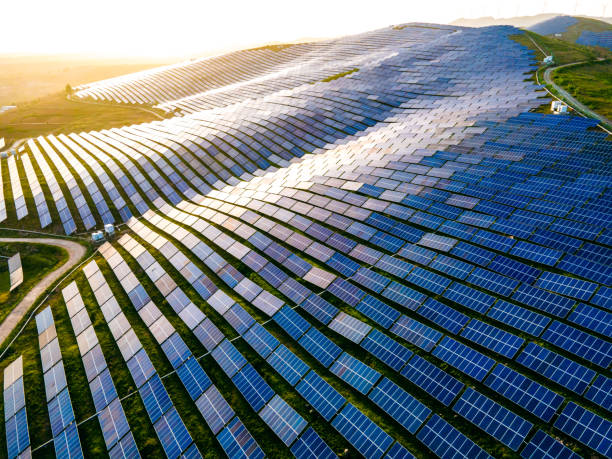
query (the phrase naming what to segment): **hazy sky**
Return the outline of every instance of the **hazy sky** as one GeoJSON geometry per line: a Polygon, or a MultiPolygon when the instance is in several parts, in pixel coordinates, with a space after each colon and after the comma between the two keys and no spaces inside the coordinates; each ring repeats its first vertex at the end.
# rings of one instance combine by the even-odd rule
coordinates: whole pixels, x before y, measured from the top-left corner
{"type": "Polygon", "coordinates": [[[573,15],[612,16],[612,0],[321,0],[164,0],[7,0],[2,2],[2,38],[0,42],[0,53],[85,53],[94,55],[127,56],[191,56],[274,41],[289,41],[307,37],[331,37],[360,32],[395,24],[413,21],[447,23],[461,17],[471,18],[484,16],[509,17],[553,12],[573,15]]]}

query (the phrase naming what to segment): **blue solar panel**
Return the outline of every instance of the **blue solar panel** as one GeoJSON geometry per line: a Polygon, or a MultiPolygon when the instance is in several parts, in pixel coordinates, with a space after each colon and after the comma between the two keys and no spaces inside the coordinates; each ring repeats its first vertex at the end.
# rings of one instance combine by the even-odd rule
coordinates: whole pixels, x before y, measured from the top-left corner
{"type": "Polygon", "coordinates": [[[593,383],[585,395],[586,398],[603,407],[604,408],[609,409],[612,405],[612,379],[602,375],[599,375],[593,383]]]}
{"type": "Polygon", "coordinates": [[[510,254],[549,266],[553,266],[561,256],[562,252],[523,241],[518,241],[510,252],[510,254]]]}
{"type": "Polygon", "coordinates": [[[339,393],[316,373],[313,371],[309,371],[296,387],[296,389],[312,406],[325,420],[329,421],[338,411],[346,401],[344,397],[339,393]]]}
{"type": "Polygon", "coordinates": [[[441,294],[451,282],[451,280],[443,276],[427,270],[423,268],[417,267],[410,274],[406,279],[407,281],[419,286],[424,289],[436,294],[441,294]]]}
{"type": "Polygon", "coordinates": [[[191,437],[175,408],[171,408],[168,412],[161,417],[154,425],[154,428],[165,452],[168,457],[178,457],[184,451],[186,451],[193,442],[191,437]]]}
{"type": "Polygon", "coordinates": [[[291,407],[278,395],[275,395],[269,403],[261,410],[260,415],[264,421],[280,439],[285,445],[290,446],[300,434],[307,425],[307,422],[291,407]]]}
{"type": "Polygon", "coordinates": [[[261,357],[265,358],[279,345],[279,341],[259,323],[255,323],[243,336],[245,340],[261,357]]]}
{"type": "Polygon", "coordinates": [[[309,370],[309,366],[300,359],[291,351],[285,346],[281,344],[267,359],[267,362],[288,382],[293,386],[297,384],[305,373],[309,370]]]}
{"type": "Polygon", "coordinates": [[[490,399],[469,387],[459,400],[454,405],[453,410],[485,431],[514,451],[518,450],[533,425],[490,399]]]}
{"type": "Polygon", "coordinates": [[[251,459],[260,459],[266,456],[255,440],[242,423],[237,416],[216,436],[218,440],[228,457],[243,457],[251,459]]]}
{"type": "Polygon", "coordinates": [[[465,385],[441,369],[417,355],[415,355],[402,370],[401,374],[413,383],[421,388],[442,403],[448,407],[453,400],[465,385]]]}
{"type": "Polygon", "coordinates": [[[191,352],[177,332],[175,332],[167,338],[161,345],[163,351],[173,367],[175,369],[191,356],[191,352]]]}
{"type": "Polygon", "coordinates": [[[14,415],[7,419],[5,428],[6,430],[6,434],[8,457],[12,458],[16,457],[28,447],[30,443],[28,430],[26,410],[24,407],[14,415]]]}
{"type": "Polygon", "coordinates": [[[414,310],[424,301],[427,296],[393,280],[385,289],[382,293],[382,295],[390,300],[407,308],[414,310]]]}
{"type": "Polygon", "coordinates": [[[542,315],[530,311],[517,305],[501,300],[499,300],[487,314],[490,317],[503,323],[532,335],[538,337],[546,327],[550,323],[551,319],[542,315]]]}
{"type": "Polygon", "coordinates": [[[374,328],[359,345],[398,372],[410,357],[413,353],[402,345],[398,343],[381,332],[374,328]]]}
{"type": "Polygon", "coordinates": [[[484,347],[509,358],[513,358],[517,351],[523,345],[524,341],[522,338],[487,324],[476,319],[472,319],[466,327],[461,333],[462,336],[484,347]]]}
{"type": "Polygon", "coordinates": [[[340,413],[336,416],[332,422],[332,426],[338,430],[355,448],[359,453],[368,458],[380,458],[393,442],[393,440],[389,435],[354,406],[348,403],[340,413]]]}
{"type": "Polygon", "coordinates": [[[437,324],[443,328],[454,334],[458,334],[469,320],[470,318],[454,309],[431,298],[428,298],[426,302],[417,310],[417,313],[437,324]]]}
{"type": "Polygon", "coordinates": [[[579,279],[555,273],[548,272],[544,272],[535,284],[538,287],[581,300],[586,301],[591,297],[597,288],[597,284],[579,279]]]}
{"type": "Polygon", "coordinates": [[[76,423],[72,423],[67,428],[54,438],[54,446],[56,457],[61,458],[82,458],[83,456],[76,423]]]}
{"type": "Polygon", "coordinates": [[[515,280],[482,268],[477,267],[467,279],[467,282],[470,282],[478,286],[504,296],[509,296],[519,284],[519,282],[515,280]]]}
{"type": "Polygon", "coordinates": [[[460,458],[481,459],[487,459],[492,457],[464,435],[437,415],[434,415],[417,434],[417,438],[440,458],[451,458],[456,459],[460,458]]]}
{"type": "Polygon", "coordinates": [[[442,333],[404,315],[402,315],[392,327],[391,332],[413,344],[429,352],[442,337],[442,333]]]}
{"type": "Polygon", "coordinates": [[[473,310],[484,314],[495,301],[495,297],[492,296],[480,291],[459,283],[455,282],[444,292],[444,297],[450,300],[473,310]]]}
{"type": "Polygon", "coordinates": [[[332,459],[337,457],[329,447],[312,428],[308,428],[294,444],[291,448],[291,451],[294,456],[298,458],[325,459],[332,459]]]}
{"type": "Polygon", "coordinates": [[[339,313],[338,309],[328,302],[316,294],[313,294],[300,304],[300,307],[310,314],[316,319],[326,325],[339,313]]]}
{"type": "Polygon", "coordinates": [[[385,456],[385,459],[414,459],[414,456],[405,448],[401,444],[397,443],[394,443],[385,456]]]}
{"type": "Polygon", "coordinates": [[[158,375],[154,374],[139,390],[146,409],[152,422],[155,423],[166,411],[172,407],[172,403],[158,375]]]}
{"type": "Polygon", "coordinates": [[[216,362],[220,365],[223,370],[231,379],[247,362],[243,355],[239,352],[231,342],[226,339],[224,339],[211,353],[216,362]]]}
{"type": "Polygon", "coordinates": [[[363,394],[367,394],[372,387],[380,377],[379,373],[367,365],[345,352],[344,351],[331,366],[330,371],[356,389],[363,394]]]}
{"type": "Polygon", "coordinates": [[[216,434],[227,424],[234,415],[234,412],[215,386],[211,385],[196,401],[196,405],[212,432],[216,434]]]}
{"type": "Polygon", "coordinates": [[[525,459],[534,459],[538,458],[547,459],[580,459],[580,456],[554,438],[548,435],[539,429],[521,453],[521,457],[525,459]]]}
{"type": "Polygon", "coordinates": [[[400,316],[400,312],[383,302],[367,294],[354,308],[378,324],[385,328],[389,328],[393,323],[400,316]]]}
{"type": "Polygon", "coordinates": [[[343,350],[314,327],[311,327],[299,341],[299,344],[325,367],[329,367],[343,350]]]}
{"type": "Polygon", "coordinates": [[[372,391],[368,397],[389,415],[408,430],[411,434],[415,433],[432,411],[431,410],[387,378],[383,378],[377,386],[372,391]]]}
{"type": "Polygon", "coordinates": [[[492,389],[543,420],[549,422],[565,398],[517,372],[499,363],[486,379],[485,384],[492,389]]]}
{"type": "Polygon", "coordinates": [[[563,317],[567,316],[575,301],[525,284],[521,284],[511,298],[519,302],[559,317],[563,317]]]}
{"type": "Polygon", "coordinates": [[[554,424],[554,426],[571,437],[579,441],[599,453],[607,457],[612,457],[612,422],[611,422],[570,401],[554,424]]]}
{"type": "Polygon", "coordinates": [[[452,366],[481,382],[496,362],[471,348],[446,336],[434,350],[433,355],[443,360],[452,366]]]}
{"type": "Polygon", "coordinates": [[[310,324],[294,310],[288,306],[284,306],[273,316],[273,320],[279,324],[293,339],[297,340],[310,328],[310,324]]]}
{"type": "Polygon", "coordinates": [[[612,338],[612,314],[597,308],[580,303],[567,319],[579,325],[609,338],[612,338]]]}
{"type": "Polygon", "coordinates": [[[253,409],[257,412],[274,396],[274,392],[270,387],[253,367],[251,364],[246,364],[241,371],[235,374],[232,380],[236,387],[242,394],[253,409]]]}
{"type": "Polygon", "coordinates": [[[534,343],[529,342],[523,352],[517,356],[516,361],[530,369],[580,395],[584,393],[588,384],[592,381],[596,374],[596,372],[540,346],[534,343]]]}
{"type": "Polygon", "coordinates": [[[543,334],[541,338],[573,354],[583,358],[603,368],[608,368],[612,362],[612,343],[599,338],[557,321],[554,321],[543,334]]]}

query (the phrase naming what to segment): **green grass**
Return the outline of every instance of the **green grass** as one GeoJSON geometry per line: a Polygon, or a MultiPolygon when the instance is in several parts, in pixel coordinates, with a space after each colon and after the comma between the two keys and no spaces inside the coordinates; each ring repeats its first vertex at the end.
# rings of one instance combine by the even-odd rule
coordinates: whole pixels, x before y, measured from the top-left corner
{"type": "Polygon", "coordinates": [[[152,121],[158,119],[155,115],[137,107],[108,103],[86,103],[67,100],[64,92],[57,92],[19,106],[17,110],[11,111],[2,115],[2,121],[0,125],[0,137],[4,137],[8,146],[15,140],[43,135],[98,130],[152,121]]]}
{"type": "Polygon", "coordinates": [[[601,61],[558,69],[554,71],[552,76],[554,81],[591,109],[608,118],[612,118],[612,61],[601,61]]]}
{"type": "Polygon", "coordinates": [[[7,256],[11,256],[18,252],[20,253],[24,275],[24,283],[11,292],[8,291],[9,284],[8,279],[8,267],[5,259],[0,259],[0,310],[0,323],[8,315],[13,308],[42,278],[62,265],[68,260],[68,253],[62,248],[54,246],[40,244],[12,243],[0,243],[0,255],[7,256]]]}
{"type": "Polygon", "coordinates": [[[529,37],[531,37],[546,53],[546,55],[553,55],[556,66],[579,61],[594,61],[598,58],[608,58],[612,57],[612,52],[603,48],[598,48],[571,43],[551,36],[543,36],[530,31],[525,31],[525,34],[512,35],[511,38],[523,45],[535,51],[535,56],[537,60],[541,62],[545,56],[533,43],[529,37]]]}
{"type": "Polygon", "coordinates": [[[357,68],[353,68],[353,69],[343,72],[332,75],[321,80],[323,82],[329,82],[343,77],[356,72],[360,69],[357,68]]]}

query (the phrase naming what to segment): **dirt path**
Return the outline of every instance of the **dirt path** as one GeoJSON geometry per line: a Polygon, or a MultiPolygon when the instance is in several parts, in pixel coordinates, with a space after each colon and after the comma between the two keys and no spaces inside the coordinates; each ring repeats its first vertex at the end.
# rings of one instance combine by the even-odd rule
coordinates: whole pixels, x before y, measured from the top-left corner
{"type": "Polygon", "coordinates": [[[81,244],[68,240],[49,238],[0,238],[0,242],[39,243],[61,247],[67,251],[69,255],[68,261],[54,271],[48,274],[37,283],[14,308],[0,325],[0,344],[2,344],[11,333],[16,326],[26,314],[39,296],[50,286],[65,273],[74,267],[83,257],[86,252],[86,248],[81,244]]]}

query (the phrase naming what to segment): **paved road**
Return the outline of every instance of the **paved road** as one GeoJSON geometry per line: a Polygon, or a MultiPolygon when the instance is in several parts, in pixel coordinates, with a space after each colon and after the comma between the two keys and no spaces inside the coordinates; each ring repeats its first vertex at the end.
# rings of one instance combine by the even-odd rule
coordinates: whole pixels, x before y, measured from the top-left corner
{"type": "Polygon", "coordinates": [[[50,286],[65,273],[74,267],[83,257],[87,249],[81,244],[68,240],[49,238],[0,238],[0,242],[15,242],[38,243],[57,246],[67,250],[69,257],[68,261],[54,271],[46,275],[38,284],[33,287],[15,307],[0,325],[0,343],[1,345],[29,310],[39,296],[50,286]]]}
{"type": "Polygon", "coordinates": [[[588,108],[565,90],[553,82],[551,75],[552,71],[566,67],[573,66],[585,63],[587,61],[581,61],[548,68],[544,71],[544,81],[554,87],[562,97],[569,105],[590,117],[598,120],[608,126],[612,126],[612,121],[588,108]]]}

